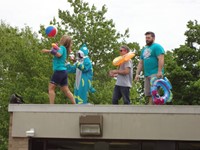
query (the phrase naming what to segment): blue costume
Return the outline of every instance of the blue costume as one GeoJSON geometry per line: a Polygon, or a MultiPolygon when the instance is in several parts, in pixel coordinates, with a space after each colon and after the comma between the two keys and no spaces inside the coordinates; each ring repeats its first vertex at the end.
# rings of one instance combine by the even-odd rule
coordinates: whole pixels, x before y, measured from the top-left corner
{"type": "Polygon", "coordinates": [[[77,62],[72,65],[68,64],[66,65],[68,74],[69,73],[75,73],[76,75],[75,85],[74,90],[74,97],[76,101],[77,104],[87,104],[88,102],[88,91],[93,92],[91,93],[95,92],[95,90],[92,86],[93,70],[92,63],[89,57],[88,56],[89,51],[85,43],[84,45],[82,45],[80,49],[77,53],[77,62]]]}

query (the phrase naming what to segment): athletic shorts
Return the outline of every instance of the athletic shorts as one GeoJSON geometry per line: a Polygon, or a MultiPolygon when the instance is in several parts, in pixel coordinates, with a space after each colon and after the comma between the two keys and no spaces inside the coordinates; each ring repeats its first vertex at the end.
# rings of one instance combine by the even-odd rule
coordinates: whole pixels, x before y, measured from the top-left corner
{"type": "Polygon", "coordinates": [[[151,96],[151,92],[150,87],[151,89],[150,81],[152,77],[156,77],[156,74],[153,74],[153,75],[145,77],[144,82],[144,92],[145,96],[150,97],[151,96]]]}
{"type": "Polygon", "coordinates": [[[61,86],[62,87],[63,86],[67,86],[68,85],[68,81],[67,72],[66,70],[61,70],[63,71],[55,71],[52,76],[50,83],[61,86]]]}

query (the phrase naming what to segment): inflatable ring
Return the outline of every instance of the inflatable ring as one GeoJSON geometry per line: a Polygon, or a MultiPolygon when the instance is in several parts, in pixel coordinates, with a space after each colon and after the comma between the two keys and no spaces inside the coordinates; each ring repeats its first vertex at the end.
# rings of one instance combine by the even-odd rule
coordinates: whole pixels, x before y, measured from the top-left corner
{"type": "Polygon", "coordinates": [[[123,56],[116,57],[113,61],[113,65],[116,66],[118,66],[125,62],[129,61],[129,60],[135,56],[135,53],[131,52],[128,53],[123,56]]]}
{"type": "Polygon", "coordinates": [[[155,77],[153,77],[150,82],[151,84],[151,93],[154,104],[159,105],[165,104],[167,102],[171,102],[172,100],[173,95],[172,94],[171,90],[172,88],[171,84],[167,78],[165,76],[164,79],[158,79],[155,77]],[[160,96],[158,90],[161,88],[164,92],[163,96],[160,96]]]}
{"type": "Polygon", "coordinates": [[[52,47],[57,50],[59,50],[59,48],[57,44],[53,43],[52,42],[52,47]]]}

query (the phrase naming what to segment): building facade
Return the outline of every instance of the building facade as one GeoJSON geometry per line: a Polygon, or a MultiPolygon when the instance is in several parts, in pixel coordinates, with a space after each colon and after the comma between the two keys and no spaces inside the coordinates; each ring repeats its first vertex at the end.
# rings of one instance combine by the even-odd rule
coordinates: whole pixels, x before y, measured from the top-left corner
{"type": "Polygon", "coordinates": [[[165,105],[161,106],[148,106],[102,105],[61,105],[57,104],[53,105],[45,104],[10,104],[9,107],[10,117],[9,146],[9,150],[200,150],[200,106],[169,106],[165,105]]]}

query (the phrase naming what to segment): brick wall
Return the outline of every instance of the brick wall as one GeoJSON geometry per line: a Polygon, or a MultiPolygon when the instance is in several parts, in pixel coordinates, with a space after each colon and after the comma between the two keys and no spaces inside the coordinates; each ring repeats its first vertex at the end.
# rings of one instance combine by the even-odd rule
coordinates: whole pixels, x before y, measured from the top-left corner
{"type": "Polygon", "coordinates": [[[10,117],[9,130],[9,141],[8,150],[28,150],[28,138],[22,138],[14,137],[13,139],[12,134],[12,125],[13,113],[10,113],[10,117]]]}

